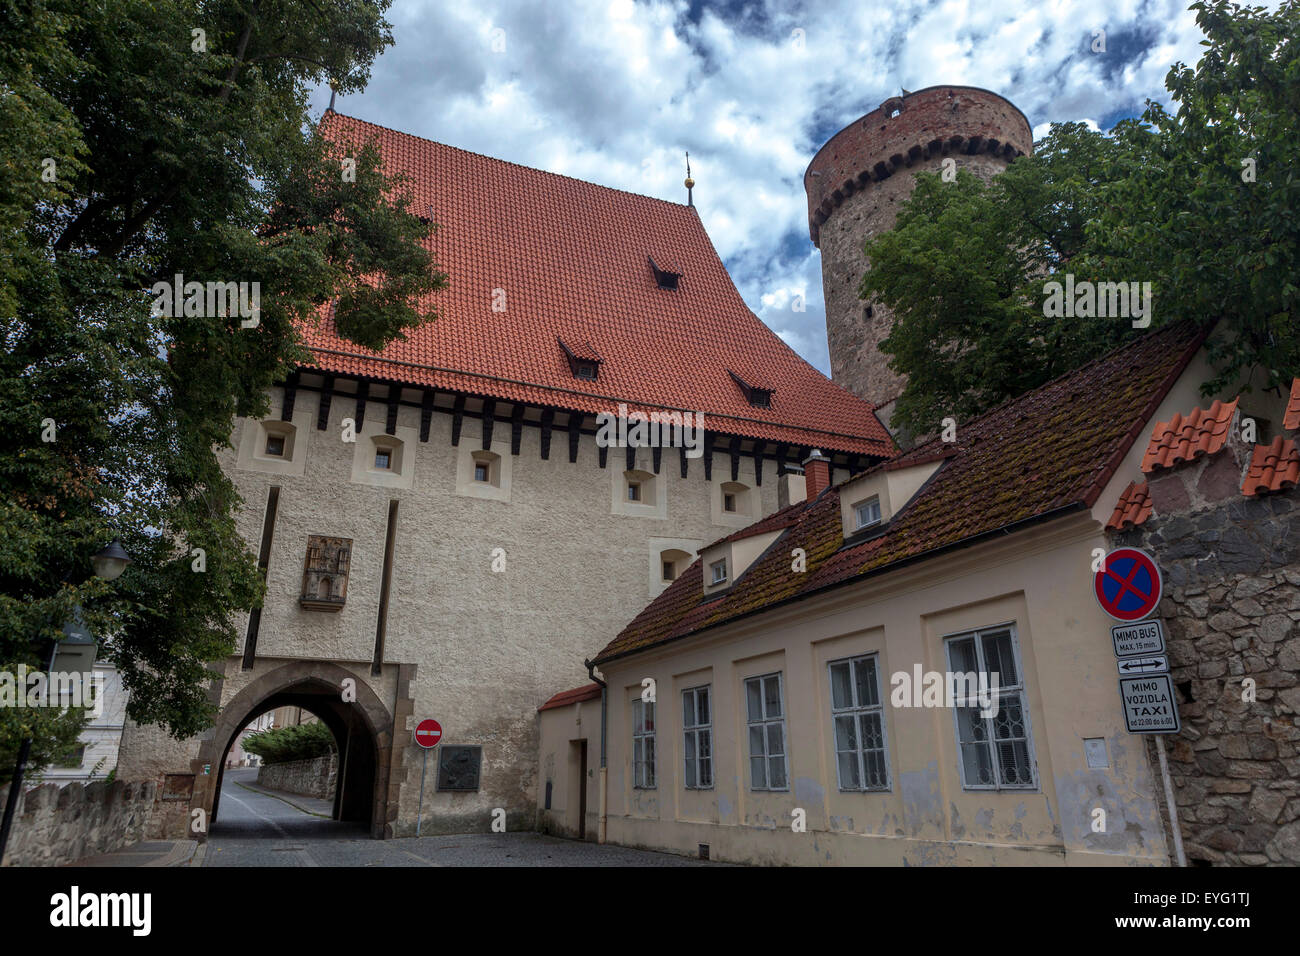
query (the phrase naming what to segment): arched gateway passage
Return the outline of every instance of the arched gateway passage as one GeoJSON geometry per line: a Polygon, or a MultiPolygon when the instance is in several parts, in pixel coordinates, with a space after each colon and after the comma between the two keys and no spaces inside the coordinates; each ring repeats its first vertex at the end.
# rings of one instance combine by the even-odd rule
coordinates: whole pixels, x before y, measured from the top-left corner
{"type": "Polygon", "coordinates": [[[210,738],[201,745],[199,761],[211,768],[210,774],[198,778],[206,787],[196,785],[192,807],[205,809],[209,823],[217,819],[226,754],[242,729],[259,716],[280,706],[299,706],[318,716],[332,732],[338,745],[339,759],[333,819],[367,824],[372,837],[382,838],[387,817],[389,766],[392,748],[392,716],[366,682],[353,672],[332,663],[304,661],[282,665],[254,680],[222,708],[210,738]],[[343,700],[344,680],[354,682],[356,701],[343,700]]]}

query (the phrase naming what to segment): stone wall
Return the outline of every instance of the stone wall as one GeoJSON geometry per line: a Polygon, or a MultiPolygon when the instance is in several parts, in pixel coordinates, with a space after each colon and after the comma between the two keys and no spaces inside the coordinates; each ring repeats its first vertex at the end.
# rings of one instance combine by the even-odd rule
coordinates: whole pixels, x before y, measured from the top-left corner
{"type": "Polygon", "coordinates": [[[338,763],[337,752],[322,757],[262,765],[259,770],[257,780],[260,785],[276,790],[331,800],[335,794],[338,763]]]}
{"type": "MultiPolygon", "coordinates": [[[[89,856],[111,852],[149,837],[155,811],[156,784],[97,781],[88,785],[75,782],[62,787],[50,783],[25,791],[20,799],[4,861],[4,866],[57,866],[89,856]]],[[[7,799],[9,786],[0,787],[0,807],[7,799]]]]}
{"type": "MultiPolygon", "coordinates": [[[[1164,597],[1159,612],[1166,626],[1171,672],[1178,696],[1183,730],[1166,741],[1186,854],[1190,865],[1294,865],[1300,862],[1300,538],[1300,497],[1294,492],[1257,499],[1213,493],[1240,486],[1240,456],[1225,453],[1150,481],[1156,515],[1143,525],[1116,536],[1118,543],[1148,549],[1156,558],[1164,578],[1164,597]]],[[[1148,740],[1154,765],[1154,742],[1148,740]]]]}

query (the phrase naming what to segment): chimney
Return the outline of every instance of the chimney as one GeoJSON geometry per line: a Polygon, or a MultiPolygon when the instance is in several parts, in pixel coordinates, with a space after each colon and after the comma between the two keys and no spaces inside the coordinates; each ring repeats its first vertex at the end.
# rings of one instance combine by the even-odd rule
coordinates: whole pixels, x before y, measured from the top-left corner
{"type": "Polygon", "coordinates": [[[803,461],[806,483],[806,500],[811,503],[830,485],[830,459],[823,455],[820,450],[814,449],[808,458],[803,461]]]}

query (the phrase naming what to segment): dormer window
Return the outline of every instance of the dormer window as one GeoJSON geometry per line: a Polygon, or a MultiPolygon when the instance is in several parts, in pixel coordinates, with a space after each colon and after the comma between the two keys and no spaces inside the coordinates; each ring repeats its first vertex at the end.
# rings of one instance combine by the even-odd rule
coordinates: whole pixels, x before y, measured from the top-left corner
{"type": "Polygon", "coordinates": [[[648,257],[649,263],[653,273],[657,285],[660,289],[671,290],[676,290],[681,273],[674,272],[660,267],[656,263],[653,257],[648,257]]]}
{"type": "Polygon", "coordinates": [[[773,393],[772,389],[756,385],[746,381],[733,371],[728,369],[728,373],[740,388],[750,406],[761,408],[770,408],[773,393]]]}
{"type": "Polygon", "coordinates": [[[710,564],[710,582],[713,586],[727,581],[727,563],[725,559],[717,561],[710,564]]]}
{"type": "Polygon", "coordinates": [[[589,342],[583,342],[571,348],[562,338],[557,336],[557,340],[565,356],[574,377],[586,381],[598,381],[599,369],[602,359],[589,342]]]}
{"type": "Polygon", "coordinates": [[[881,520],[881,507],[878,495],[855,505],[856,529],[860,530],[880,524],[881,520]]]}

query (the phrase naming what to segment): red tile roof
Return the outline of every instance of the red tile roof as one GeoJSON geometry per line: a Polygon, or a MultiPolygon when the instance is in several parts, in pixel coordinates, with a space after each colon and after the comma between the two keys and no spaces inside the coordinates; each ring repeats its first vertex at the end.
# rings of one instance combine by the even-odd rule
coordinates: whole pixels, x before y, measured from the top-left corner
{"type": "Polygon", "coordinates": [[[558,693],[550,698],[538,708],[539,712],[569,705],[594,699],[599,699],[601,695],[601,688],[599,684],[591,683],[577,688],[558,693]]]}
{"type": "Polygon", "coordinates": [[[949,453],[929,482],[891,519],[882,535],[844,549],[839,487],[830,488],[815,501],[798,506],[784,536],[746,571],[721,598],[704,599],[698,559],[598,654],[597,662],[604,662],[860,578],[1026,523],[1094,505],[1163,399],[1203,342],[1207,330],[1188,322],[1165,327],[959,427],[955,445],[931,441],[898,460],[921,462],[949,453]],[[792,572],[790,553],[795,547],[806,550],[807,572],[792,572]]]}
{"type": "Polygon", "coordinates": [[[1284,429],[1291,431],[1300,431],[1300,378],[1296,378],[1293,382],[1284,419],[1284,429]]]}
{"type": "Polygon", "coordinates": [[[879,456],[893,455],[897,449],[869,405],[832,382],[799,357],[747,308],[713,247],[694,208],[617,190],[475,154],[330,112],[322,119],[321,131],[341,148],[374,141],[390,174],[405,174],[415,210],[430,212],[438,228],[429,242],[436,261],[449,277],[448,286],[422,304],[436,308],[439,317],[375,354],[338,337],[328,316],[303,330],[320,370],[396,381],[505,400],[587,412],[614,411],[622,400],[633,410],[702,411],[708,430],[749,438],[879,456]],[[556,339],[602,360],[598,382],[576,380],[556,339]],[[771,408],[751,407],[727,371],[775,389],[771,408]],[[683,275],[675,292],[657,287],[648,258],[683,275]],[[505,290],[505,312],[492,311],[494,289],[505,290]]]}
{"type": "Polygon", "coordinates": [[[1256,445],[1252,458],[1241,492],[1247,496],[1255,496],[1284,490],[1296,486],[1300,481],[1300,453],[1294,440],[1279,436],[1269,445],[1256,445]]]}
{"type": "Polygon", "coordinates": [[[1207,455],[1213,455],[1222,449],[1227,439],[1238,401],[1234,399],[1231,403],[1225,404],[1216,400],[1208,409],[1196,408],[1187,417],[1177,413],[1171,421],[1159,423],[1154,427],[1141,467],[1144,475],[1207,455]]]}
{"type": "Polygon", "coordinates": [[[1123,530],[1142,525],[1152,514],[1152,504],[1147,483],[1134,481],[1129,484],[1121,495],[1106,526],[1107,530],[1123,530]]]}

